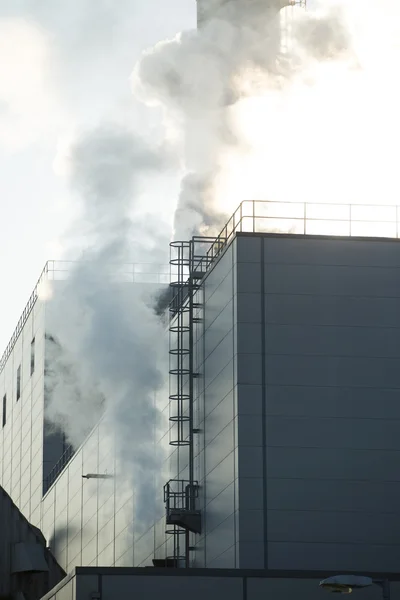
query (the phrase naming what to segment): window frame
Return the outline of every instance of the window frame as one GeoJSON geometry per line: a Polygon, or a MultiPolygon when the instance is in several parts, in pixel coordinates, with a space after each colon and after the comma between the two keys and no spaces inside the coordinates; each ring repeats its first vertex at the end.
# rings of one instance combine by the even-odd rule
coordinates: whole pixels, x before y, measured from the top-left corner
{"type": "Polygon", "coordinates": [[[4,428],[6,424],[7,420],[7,394],[4,394],[3,398],[2,409],[2,427],[4,428]]]}
{"type": "Polygon", "coordinates": [[[30,349],[31,349],[30,356],[30,373],[31,377],[34,373],[35,371],[35,337],[33,337],[31,342],[30,349]]]}
{"type": "Polygon", "coordinates": [[[17,402],[20,400],[21,396],[21,388],[22,378],[22,374],[21,363],[18,367],[17,372],[16,391],[16,400],[17,402]]]}

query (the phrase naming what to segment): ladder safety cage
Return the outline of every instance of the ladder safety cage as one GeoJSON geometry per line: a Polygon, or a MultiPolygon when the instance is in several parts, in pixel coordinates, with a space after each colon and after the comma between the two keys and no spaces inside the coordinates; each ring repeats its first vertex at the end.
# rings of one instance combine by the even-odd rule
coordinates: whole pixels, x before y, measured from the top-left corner
{"type": "MultiPolygon", "coordinates": [[[[195,302],[194,296],[201,287],[203,277],[214,260],[226,243],[226,238],[217,237],[217,241],[214,237],[193,237],[191,241],[175,241],[170,244],[171,254],[170,258],[172,298],[169,308],[170,315],[169,338],[169,350],[170,360],[169,373],[170,377],[169,410],[170,432],[170,445],[191,447],[193,430],[193,380],[198,374],[194,372],[193,359],[193,332],[194,324],[202,321],[199,312],[202,307],[200,302],[195,302]]],[[[193,470],[192,457],[189,461],[189,471],[193,470]]]]}
{"type": "Polygon", "coordinates": [[[169,347],[170,363],[169,369],[170,381],[169,406],[170,436],[169,444],[175,446],[188,446],[190,442],[189,437],[189,411],[190,395],[188,387],[190,376],[190,355],[191,351],[190,344],[190,302],[188,302],[189,291],[188,284],[191,248],[191,242],[172,242],[170,263],[171,267],[171,277],[172,299],[170,305],[169,347]]]}
{"type": "Polygon", "coordinates": [[[203,301],[201,297],[202,281],[210,266],[227,242],[224,232],[218,238],[194,236],[190,241],[175,241],[170,244],[171,296],[169,307],[170,318],[169,331],[169,374],[170,378],[169,401],[169,444],[177,447],[177,464],[181,464],[180,452],[189,452],[184,458],[184,464],[188,464],[188,480],[170,480],[164,488],[164,498],[166,506],[166,535],[173,535],[173,555],[166,556],[168,560],[179,566],[189,566],[189,553],[192,548],[189,543],[189,533],[201,533],[201,515],[195,506],[197,495],[197,484],[194,480],[194,434],[200,430],[194,428],[194,380],[199,377],[199,373],[195,372],[194,361],[194,329],[202,323],[202,315],[203,301]],[[181,538],[185,533],[185,554],[181,549],[183,545],[181,538]]]}

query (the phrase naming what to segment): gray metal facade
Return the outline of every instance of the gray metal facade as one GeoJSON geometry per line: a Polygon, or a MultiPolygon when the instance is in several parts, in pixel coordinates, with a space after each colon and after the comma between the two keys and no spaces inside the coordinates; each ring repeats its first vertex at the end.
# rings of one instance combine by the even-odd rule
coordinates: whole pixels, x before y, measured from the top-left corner
{"type": "MultiPolygon", "coordinates": [[[[191,538],[191,564],[196,567],[223,568],[267,568],[275,570],[397,572],[399,561],[400,438],[399,433],[400,344],[397,339],[400,325],[400,248],[398,240],[389,240],[238,233],[207,274],[198,293],[202,306],[202,321],[195,325],[195,366],[200,376],[195,385],[195,477],[200,483],[198,504],[203,516],[203,534],[191,538]]],[[[0,437],[2,484],[27,517],[42,529],[62,567],[69,571],[77,565],[108,566],[147,566],[171,553],[161,504],[154,526],[139,534],[133,528],[133,491],[118,486],[115,480],[84,480],[81,475],[113,469],[111,449],[102,443],[102,423],[92,432],[42,500],[43,463],[45,459],[43,437],[45,313],[41,304],[37,302],[2,372],[0,382],[7,397],[7,420],[0,437]],[[16,372],[22,363],[22,395],[16,400],[16,372]],[[30,344],[35,336],[35,372],[30,375],[30,344]]],[[[170,477],[187,478],[187,464],[171,446],[159,486],[170,477]]],[[[168,396],[158,399],[159,408],[168,416],[168,396]]],[[[156,442],[168,447],[169,431],[156,442]]]]}
{"type": "Polygon", "coordinates": [[[40,526],[43,473],[43,462],[44,444],[43,440],[44,380],[44,304],[37,300],[23,326],[0,371],[0,400],[2,404],[3,414],[0,433],[0,483],[27,519],[35,526],[40,526]],[[20,396],[17,400],[17,374],[20,367],[20,396]],[[31,369],[31,346],[34,339],[34,370],[31,369]]]}
{"type": "Polygon", "coordinates": [[[205,280],[205,330],[199,341],[203,357],[204,391],[198,402],[198,421],[203,434],[199,436],[197,466],[205,524],[204,536],[198,541],[195,562],[197,566],[256,568],[397,571],[399,562],[400,424],[400,344],[398,340],[400,283],[400,247],[397,240],[333,239],[299,236],[239,234],[205,280]]]}
{"type": "MultiPolygon", "coordinates": [[[[127,569],[77,568],[74,572],[42,599],[45,600],[124,600],[128,597],[145,597],[154,600],[161,597],[167,600],[184,600],[189,597],[193,600],[219,600],[227,598],[231,600],[291,600],[295,598],[301,600],[328,600],[329,594],[318,586],[322,575],[315,572],[303,577],[297,573],[287,573],[287,577],[281,577],[276,574],[269,576],[262,571],[217,569],[219,570],[201,569],[180,571],[165,569],[127,569]]],[[[382,593],[378,586],[372,586],[357,592],[363,600],[380,600],[382,593]]],[[[400,596],[400,585],[397,579],[390,582],[391,600],[397,600],[400,596]]]]}

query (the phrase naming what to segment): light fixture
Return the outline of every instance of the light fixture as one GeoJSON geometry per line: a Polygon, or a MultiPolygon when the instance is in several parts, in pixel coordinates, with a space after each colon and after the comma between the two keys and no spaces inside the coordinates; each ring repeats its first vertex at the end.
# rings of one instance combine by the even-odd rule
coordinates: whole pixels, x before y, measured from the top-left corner
{"type": "Polygon", "coordinates": [[[388,579],[372,579],[372,577],[352,575],[337,575],[325,579],[320,582],[320,587],[334,593],[348,594],[352,593],[353,589],[360,589],[375,584],[382,588],[383,600],[390,600],[390,585],[388,579]]]}

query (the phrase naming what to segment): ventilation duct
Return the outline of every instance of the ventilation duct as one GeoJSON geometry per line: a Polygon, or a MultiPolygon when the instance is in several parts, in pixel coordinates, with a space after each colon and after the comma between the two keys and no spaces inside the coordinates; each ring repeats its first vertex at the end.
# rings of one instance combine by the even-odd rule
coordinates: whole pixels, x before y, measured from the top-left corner
{"type": "Polygon", "coordinates": [[[45,559],[44,551],[44,547],[36,543],[24,542],[20,542],[13,545],[12,549],[11,570],[11,574],[29,572],[46,572],[50,570],[45,559]]]}

